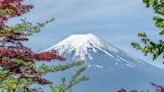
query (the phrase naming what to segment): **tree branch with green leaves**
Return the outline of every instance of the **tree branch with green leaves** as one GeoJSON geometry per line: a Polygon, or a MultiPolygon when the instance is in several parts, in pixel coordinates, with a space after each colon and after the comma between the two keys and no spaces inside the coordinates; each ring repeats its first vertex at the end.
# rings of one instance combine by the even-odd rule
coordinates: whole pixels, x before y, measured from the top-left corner
{"type": "MultiPolygon", "coordinates": [[[[143,53],[144,53],[145,56],[150,55],[152,55],[152,59],[155,60],[158,58],[162,57],[163,61],[164,64],[164,38],[163,40],[164,36],[164,0],[143,0],[144,4],[145,3],[147,8],[152,8],[157,15],[156,16],[155,15],[153,19],[157,28],[160,30],[159,33],[159,37],[158,42],[153,41],[148,37],[146,33],[140,33],[139,32],[138,37],[140,37],[140,41],[141,43],[136,42],[132,42],[131,45],[135,48],[143,53]]],[[[157,36],[156,38],[158,38],[157,36]]]]}

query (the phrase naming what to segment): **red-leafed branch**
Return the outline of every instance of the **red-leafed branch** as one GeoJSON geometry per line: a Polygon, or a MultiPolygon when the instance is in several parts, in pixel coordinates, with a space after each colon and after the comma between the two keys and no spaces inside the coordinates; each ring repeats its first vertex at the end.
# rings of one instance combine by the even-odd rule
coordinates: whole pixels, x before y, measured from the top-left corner
{"type": "MultiPolygon", "coordinates": [[[[0,10],[6,11],[4,10],[9,10],[12,12],[10,13],[0,13],[0,66],[4,71],[8,71],[10,74],[17,75],[17,77],[24,79],[30,79],[40,84],[48,84],[51,82],[47,80],[42,78],[41,79],[41,75],[38,71],[35,65],[35,62],[45,62],[43,61],[49,62],[53,60],[62,61],[64,60],[64,57],[60,56],[57,51],[54,50],[45,52],[37,53],[33,52],[29,47],[23,45],[23,42],[28,41],[27,34],[28,33],[27,31],[19,30],[8,28],[5,24],[8,20],[9,19],[13,17],[20,16],[30,11],[33,7],[32,5],[27,5],[23,3],[25,1],[23,0],[0,0],[0,10]],[[30,62],[32,65],[33,66],[27,66],[30,62]]],[[[3,78],[2,79],[3,81],[3,78]]]]}
{"type": "Polygon", "coordinates": [[[31,8],[32,10],[33,6],[31,5],[27,5],[23,4],[24,0],[0,0],[0,9],[3,10],[10,10],[13,12],[9,14],[0,14],[0,26],[3,26],[4,25],[4,21],[5,22],[10,18],[18,16],[22,16],[21,15],[26,13],[30,11],[31,8]]]}

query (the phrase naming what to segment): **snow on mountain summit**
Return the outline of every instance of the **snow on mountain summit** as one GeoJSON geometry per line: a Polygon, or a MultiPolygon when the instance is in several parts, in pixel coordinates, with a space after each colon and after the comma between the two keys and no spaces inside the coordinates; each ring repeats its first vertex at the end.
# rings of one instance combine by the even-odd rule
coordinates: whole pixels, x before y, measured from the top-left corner
{"type": "Polygon", "coordinates": [[[92,58],[91,55],[91,53],[89,53],[89,50],[94,52],[94,53],[98,52],[96,51],[99,50],[103,52],[112,57],[113,56],[109,53],[108,52],[108,51],[117,52],[118,52],[118,50],[112,46],[108,44],[104,41],[93,34],[91,33],[87,34],[80,34],[72,35],[55,45],[46,50],[56,49],[54,50],[59,50],[59,53],[63,55],[64,53],[66,54],[65,52],[69,53],[74,52],[74,58],[76,57],[80,57],[80,59],[86,59],[86,55],[90,57],[91,58],[92,58]]]}
{"type": "MultiPolygon", "coordinates": [[[[164,79],[160,78],[164,75],[162,72],[164,71],[160,69],[149,64],[148,63],[136,58],[132,57],[123,51],[108,43],[96,36],[90,33],[88,34],[80,34],[72,35],[68,37],[62,41],[46,50],[58,50],[59,54],[65,57],[67,62],[73,62],[77,60],[82,59],[86,61],[85,64],[88,68],[88,70],[84,73],[92,79],[88,81],[86,85],[81,85],[75,89],[75,92],[116,92],[118,89],[123,87],[128,89],[135,88],[140,90],[147,89],[151,92],[152,88],[152,86],[148,84],[151,82],[156,82],[160,84],[164,85],[164,79]]],[[[63,72],[61,75],[65,75],[63,72]]]]}

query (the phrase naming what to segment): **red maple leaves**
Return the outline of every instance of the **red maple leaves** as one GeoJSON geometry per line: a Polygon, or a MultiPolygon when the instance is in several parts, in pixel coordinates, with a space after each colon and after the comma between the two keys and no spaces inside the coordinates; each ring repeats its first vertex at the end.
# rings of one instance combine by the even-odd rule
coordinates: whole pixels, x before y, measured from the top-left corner
{"type": "Polygon", "coordinates": [[[40,77],[41,76],[37,71],[35,67],[28,67],[26,66],[26,62],[29,62],[35,64],[36,61],[48,61],[56,60],[63,61],[65,58],[59,55],[57,51],[54,50],[45,52],[38,53],[34,53],[31,49],[23,45],[22,42],[27,41],[29,39],[23,36],[22,37],[23,32],[15,31],[13,31],[7,32],[7,30],[4,32],[0,32],[0,35],[3,35],[0,38],[0,66],[4,68],[3,69],[15,74],[19,74],[21,77],[22,78],[28,78],[32,79],[37,82],[41,84],[47,83],[51,83],[49,81],[40,77]],[[21,61],[25,63],[19,63],[15,61],[21,61]]]}
{"type": "Polygon", "coordinates": [[[32,81],[35,81],[41,84],[51,83],[49,81],[40,77],[41,76],[37,71],[35,67],[28,67],[26,66],[26,62],[29,62],[35,64],[36,61],[49,61],[47,62],[54,60],[64,61],[64,57],[60,56],[57,51],[54,50],[45,52],[38,53],[34,53],[31,49],[23,45],[22,42],[27,41],[28,41],[28,38],[22,36],[23,32],[18,32],[18,31],[16,32],[0,32],[0,35],[4,35],[0,37],[0,66],[4,68],[3,69],[15,74],[19,74],[21,77],[19,78],[29,78],[34,80],[32,81]],[[15,61],[21,61],[25,63],[19,63],[15,61]]]}
{"type": "Polygon", "coordinates": [[[156,86],[157,92],[164,92],[164,87],[151,82],[151,83],[155,88],[156,86]]]}
{"type": "MultiPolygon", "coordinates": [[[[156,84],[152,82],[151,81],[151,85],[155,87],[156,88],[156,92],[164,92],[164,87],[156,84]]],[[[123,89],[121,89],[116,92],[128,92],[126,90],[122,88],[123,89]]],[[[129,92],[138,92],[138,91],[134,89],[129,92]]],[[[147,90],[147,92],[148,92],[148,91],[147,90]]]]}
{"type": "Polygon", "coordinates": [[[0,10],[5,10],[7,9],[12,11],[14,13],[8,14],[0,14],[0,68],[1,66],[4,71],[7,71],[13,74],[18,75],[21,77],[19,78],[27,79],[31,79],[36,82],[40,84],[48,84],[51,82],[47,80],[42,78],[41,79],[41,74],[40,74],[35,66],[35,62],[38,61],[45,61],[49,62],[53,60],[63,61],[65,58],[59,55],[57,51],[54,50],[45,52],[38,53],[34,53],[29,47],[23,45],[23,42],[28,41],[28,38],[24,35],[28,33],[27,32],[22,30],[9,30],[4,26],[6,21],[10,18],[22,15],[23,14],[29,12],[29,10],[34,6],[30,5],[27,5],[23,4],[24,0],[0,0],[0,10]],[[33,65],[31,66],[27,66],[27,63],[31,63],[33,65]]]}
{"type": "Polygon", "coordinates": [[[13,13],[7,14],[0,14],[0,26],[4,26],[4,22],[8,20],[10,18],[14,17],[19,16],[26,13],[30,11],[31,8],[32,10],[33,6],[31,5],[29,5],[21,4],[25,1],[23,0],[0,0],[0,9],[5,10],[9,10],[13,13]]]}

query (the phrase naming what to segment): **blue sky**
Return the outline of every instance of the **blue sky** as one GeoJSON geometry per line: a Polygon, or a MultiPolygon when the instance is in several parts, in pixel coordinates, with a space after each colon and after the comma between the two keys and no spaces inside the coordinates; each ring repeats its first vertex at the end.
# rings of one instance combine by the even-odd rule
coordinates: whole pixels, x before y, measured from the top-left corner
{"type": "MultiPolygon", "coordinates": [[[[156,28],[152,19],[154,14],[152,10],[150,9],[145,8],[145,6],[142,2],[142,0],[38,0],[40,1],[34,0],[27,0],[27,3],[29,3],[34,5],[34,9],[29,13],[24,16],[25,17],[26,17],[28,21],[30,21],[34,23],[39,22],[43,22],[52,18],[55,18],[55,21],[46,26],[41,32],[37,34],[30,38],[30,41],[25,44],[31,47],[36,51],[40,51],[46,49],[67,37],[73,34],[92,33],[103,39],[109,43],[112,44],[117,47],[124,51],[133,56],[144,60],[159,67],[164,68],[164,65],[158,62],[153,62],[150,57],[145,57],[139,52],[132,48],[130,44],[132,41],[136,41],[138,40],[137,35],[138,32],[144,32],[148,33],[150,37],[154,40],[157,38],[157,33],[158,29],[156,28]]],[[[14,24],[17,19],[13,19],[10,23],[10,24],[14,24]]],[[[156,61],[160,61],[162,60],[158,60],[156,61]]]]}

